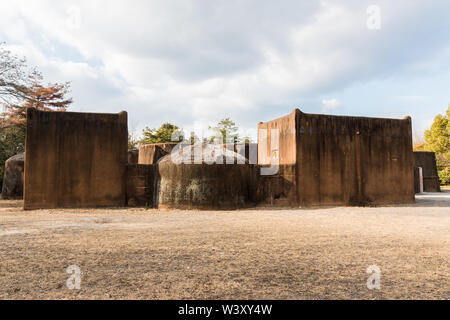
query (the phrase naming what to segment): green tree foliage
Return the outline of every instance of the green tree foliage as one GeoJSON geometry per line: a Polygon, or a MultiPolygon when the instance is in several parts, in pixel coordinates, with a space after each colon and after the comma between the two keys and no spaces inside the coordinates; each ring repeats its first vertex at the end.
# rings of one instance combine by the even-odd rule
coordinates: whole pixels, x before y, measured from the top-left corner
{"type": "Polygon", "coordinates": [[[226,118],[217,123],[217,125],[212,127],[210,125],[209,129],[213,131],[215,133],[209,139],[210,142],[212,142],[217,138],[224,143],[235,143],[239,142],[239,139],[238,128],[235,123],[230,119],[232,118],[226,118]],[[231,141],[227,141],[226,139],[227,138],[231,141]]]}
{"type": "Polygon", "coordinates": [[[196,143],[200,142],[200,138],[194,133],[196,132],[191,132],[189,138],[186,138],[186,140],[188,140],[192,145],[196,143]]]}
{"type": "Polygon", "coordinates": [[[139,143],[143,144],[165,143],[172,142],[179,142],[183,141],[184,137],[182,130],[175,125],[168,123],[164,123],[159,129],[155,129],[147,127],[144,129],[142,134],[143,136],[139,143]],[[172,141],[172,137],[176,138],[175,141],[172,141]]]}
{"type": "Polygon", "coordinates": [[[425,145],[424,147],[425,151],[430,151],[435,152],[436,156],[439,177],[442,184],[450,184],[450,105],[446,112],[446,115],[440,115],[436,116],[432,125],[430,129],[426,131],[424,135],[425,141],[425,145]]]}

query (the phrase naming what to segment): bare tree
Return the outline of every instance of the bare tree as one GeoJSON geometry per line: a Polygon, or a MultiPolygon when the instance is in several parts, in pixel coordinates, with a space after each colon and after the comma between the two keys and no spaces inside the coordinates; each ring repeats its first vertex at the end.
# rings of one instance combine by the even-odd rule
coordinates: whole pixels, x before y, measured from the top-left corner
{"type": "Polygon", "coordinates": [[[424,145],[425,141],[423,133],[420,133],[416,130],[414,130],[413,135],[413,147],[419,147],[424,145]]]}
{"type": "Polygon", "coordinates": [[[52,110],[65,111],[72,102],[72,98],[65,98],[70,91],[70,83],[67,82],[62,84],[56,83],[45,85],[42,84],[43,78],[41,73],[36,68],[28,69],[25,58],[21,58],[11,52],[0,45],[0,102],[3,106],[5,112],[2,114],[3,120],[2,126],[25,126],[26,109],[32,107],[42,110],[48,111],[52,110]]]}

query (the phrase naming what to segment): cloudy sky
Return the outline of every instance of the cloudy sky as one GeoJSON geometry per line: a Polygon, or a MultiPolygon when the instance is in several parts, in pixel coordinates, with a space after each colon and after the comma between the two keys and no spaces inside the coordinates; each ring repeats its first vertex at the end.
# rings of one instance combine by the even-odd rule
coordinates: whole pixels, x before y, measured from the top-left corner
{"type": "Polygon", "coordinates": [[[450,102],[450,1],[363,1],[359,0],[331,1],[196,0],[126,1],[97,0],[61,1],[1,0],[0,5],[0,40],[16,53],[26,56],[30,64],[38,66],[48,81],[57,82],[71,81],[74,101],[71,111],[98,112],[128,111],[130,128],[138,133],[146,124],[155,128],[167,120],[188,129],[208,125],[229,116],[250,134],[258,122],[270,120],[288,113],[298,106],[303,112],[328,114],[402,118],[406,115],[412,115],[414,130],[420,132],[428,127],[437,113],[444,113],[450,102]]]}

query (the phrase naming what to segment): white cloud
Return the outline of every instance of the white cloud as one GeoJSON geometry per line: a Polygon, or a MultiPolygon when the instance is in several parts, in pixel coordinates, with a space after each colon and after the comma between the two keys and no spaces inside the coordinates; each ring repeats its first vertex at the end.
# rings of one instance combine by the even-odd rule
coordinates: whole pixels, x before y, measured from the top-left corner
{"type": "Polygon", "coordinates": [[[328,100],[324,99],[322,100],[322,104],[323,108],[322,109],[324,112],[328,112],[333,111],[341,106],[341,102],[334,98],[328,100]]]}
{"type": "Polygon", "coordinates": [[[156,126],[167,120],[186,127],[197,121],[208,123],[229,116],[246,128],[255,127],[258,121],[264,121],[281,115],[304,101],[314,101],[316,107],[331,111],[339,107],[340,101],[333,99],[320,101],[320,97],[332,95],[341,88],[373,79],[408,74],[422,70],[416,66],[427,65],[435,53],[445,49],[450,38],[443,30],[448,30],[450,23],[444,18],[449,6],[446,2],[415,2],[411,6],[409,1],[378,1],[383,13],[383,27],[375,33],[366,28],[367,4],[352,0],[345,2],[319,1],[225,1],[126,1],[81,1],[19,0],[0,3],[0,36],[20,50],[53,81],[72,81],[75,110],[113,112],[128,109],[131,121],[138,127],[146,125],[156,126]]]}

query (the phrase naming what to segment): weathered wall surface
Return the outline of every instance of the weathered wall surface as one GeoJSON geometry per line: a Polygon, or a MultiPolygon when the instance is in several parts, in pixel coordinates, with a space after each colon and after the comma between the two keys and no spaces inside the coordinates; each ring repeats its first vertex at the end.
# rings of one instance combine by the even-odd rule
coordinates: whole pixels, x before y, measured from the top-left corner
{"type": "Polygon", "coordinates": [[[5,163],[5,168],[4,177],[1,196],[2,196],[2,199],[10,199],[10,200],[23,198],[23,191],[24,169],[24,154],[22,153],[9,158],[5,163]]]}
{"type": "Polygon", "coordinates": [[[161,143],[159,144],[152,144],[140,146],[139,151],[139,157],[138,164],[155,164],[162,158],[167,155],[171,153],[173,149],[177,146],[178,143],[161,143]]]}
{"type": "Polygon", "coordinates": [[[411,127],[411,119],[408,117],[402,120],[355,117],[348,117],[306,114],[296,109],[297,155],[297,194],[300,205],[362,205],[400,203],[407,203],[414,202],[414,181],[411,127]]]}
{"type": "MultiPolygon", "coordinates": [[[[209,152],[218,151],[213,155],[214,159],[213,164],[201,163],[203,164],[187,164],[174,162],[171,155],[166,156],[158,162],[157,169],[157,185],[156,189],[157,197],[157,206],[161,208],[198,209],[236,209],[250,206],[255,204],[256,190],[257,169],[256,165],[244,164],[217,164],[217,159],[234,154],[234,152],[209,145],[202,146],[209,152]]],[[[182,149],[178,155],[182,158],[182,149]]]]}
{"type": "MultiPolygon", "coordinates": [[[[256,190],[257,186],[256,179],[256,166],[248,165],[244,155],[249,156],[250,144],[220,145],[196,144],[204,156],[211,157],[212,163],[220,162],[224,164],[193,164],[194,146],[188,145],[175,150],[172,155],[168,154],[159,161],[158,156],[172,150],[175,145],[157,144],[146,146],[141,149],[141,155],[150,162],[156,162],[153,164],[127,165],[127,205],[134,206],[166,207],[184,209],[234,209],[249,206],[256,202],[256,190]],[[233,156],[237,165],[226,164],[226,156],[233,156]],[[187,150],[190,154],[188,164],[182,164],[187,150]],[[240,155],[234,151],[241,151],[240,155]]],[[[257,145],[252,145],[255,151],[254,158],[256,158],[257,145]]]]}
{"type": "Polygon", "coordinates": [[[296,164],[291,164],[287,165],[279,165],[277,175],[261,175],[261,171],[262,167],[268,167],[264,166],[258,168],[258,175],[256,188],[257,203],[261,205],[280,206],[293,206],[291,207],[298,206],[296,184],[296,164]]]}
{"type": "Polygon", "coordinates": [[[126,200],[127,206],[134,207],[146,206],[147,207],[153,207],[155,203],[155,183],[156,165],[127,165],[126,200]]]}
{"type": "Polygon", "coordinates": [[[234,144],[223,144],[224,148],[229,149],[227,150],[233,151],[247,159],[250,164],[258,164],[258,147],[257,143],[236,143],[234,144]]]}
{"type": "Polygon", "coordinates": [[[271,159],[276,155],[279,159],[279,164],[295,164],[297,160],[296,157],[296,121],[295,110],[292,114],[267,122],[258,124],[258,164],[263,165],[271,165],[271,159]],[[279,142],[274,144],[272,140],[272,130],[277,128],[279,137],[279,142]],[[267,143],[263,142],[265,135],[267,143]]]}
{"type": "Polygon", "coordinates": [[[117,207],[124,206],[126,202],[126,175],[128,130],[127,129],[127,113],[111,114],[78,113],[66,112],[43,112],[31,108],[27,112],[27,124],[24,190],[24,209],[71,207],[117,207]]]}
{"type": "Polygon", "coordinates": [[[130,165],[134,165],[138,164],[139,152],[139,150],[129,150],[127,155],[128,159],[127,163],[130,165]]]}
{"type": "MultiPolygon", "coordinates": [[[[346,117],[306,114],[297,109],[288,116],[264,123],[259,124],[258,158],[260,165],[268,165],[271,158],[278,152],[280,167],[278,175],[286,181],[285,185],[296,192],[281,192],[286,204],[296,203],[303,206],[320,205],[361,205],[414,202],[414,179],[411,128],[411,121],[409,117],[402,120],[355,117],[346,117]],[[279,145],[274,147],[270,139],[272,129],[279,129],[279,145]],[[264,148],[260,136],[263,128],[268,131],[268,147],[264,148]],[[295,170],[283,168],[284,165],[295,165],[295,170]]],[[[261,180],[280,185],[276,178],[265,177],[261,180]]],[[[269,199],[281,193],[277,191],[270,194],[269,199]]],[[[275,190],[280,187],[270,187],[275,190]]]]}
{"type": "Polygon", "coordinates": [[[297,196],[297,165],[296,167],[297,160],[296,155],[297,151],[296,138],[296,115],[295,111],[288,115],[268,122],[258,124],[258,164],[263,167],[269,167],[274,165],[278,165],[278,169],[276,175],[259,176],[258,198],[264,203],[272,205],[279,205],[294,206],[298,203],[297,196]],[[278,130],[278,139],[272,133],[274,129],[278,130]]]}
{"type": "Polygon", "coordinates": [[[414,167],[422,167],[423,179],[423,184],[424,192],[440,192],[440,184],[437,170],[435,154],[434,152],[426,152],[420,151],[422,152],[414,152],[414,167]]]}
{"type": "Polygon", "coordinates": [[[416,194],[417,194],[421,193],[420,180],[420,172],[419,167],[414,167],[414,189],[416,194]]]}
{"type": "Polygon", "coordinates": [[[252,181],[256,178],[256,170],[254,166],[246,164],[226,165],[212,164],[214,165],[201,164],[185,165],[187,164],[175,165],[158,164],[158,168],[160,176],[158,198],[158,207],[162,208],[199,209],[219,209],[217,210],[243,208],[254,204],[252,198],[256,193],[250,189],[256,184],[252,181]]]}

